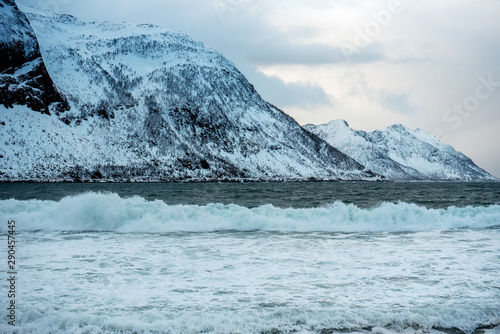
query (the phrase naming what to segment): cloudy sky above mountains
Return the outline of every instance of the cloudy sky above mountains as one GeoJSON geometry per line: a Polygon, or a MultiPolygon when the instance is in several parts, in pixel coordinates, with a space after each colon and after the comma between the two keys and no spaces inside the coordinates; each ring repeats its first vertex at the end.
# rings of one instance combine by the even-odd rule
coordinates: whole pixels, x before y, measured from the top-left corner
{"type": "Polygon", "coordinates": [[[477,164],[500,178],[500,57],[500,2],[496,0],[387,0],[181,0],[16,0],[22,4],[73,15],[82,20],[108,20],[155,24],[183,32],[216,49],[234,62],[266,100],[278,106],[301,123],[324,123],[336,119],[345,119],[354,129],[370,131],[398,123],[413,129],[422,128],[472,158],[477,164]]]}

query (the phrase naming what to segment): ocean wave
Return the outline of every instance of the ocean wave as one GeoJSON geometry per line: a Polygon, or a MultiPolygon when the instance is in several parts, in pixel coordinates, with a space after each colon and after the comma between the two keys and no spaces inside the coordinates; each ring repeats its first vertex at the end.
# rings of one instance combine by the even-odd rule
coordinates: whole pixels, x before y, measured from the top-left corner
{"type": "MultiPolygon", "coordinates": [[[[384,203],[375,208],[363,209],[351,204],[336,202],[325,207],[304,209],[280,208],[269,205],[252,208],[235,205],[211,204],[203,206],[193,205],[170,205],[160,200],[148,201],[139,196],[124,198],[114,193],[89,193],[66,197],[58,201],[30,200],[22,201],[13,199],[0,201],[0,217],[1,221],[16,220],[18,230],[33,231],[37,230],[50,231],[103,231],[153,233],[187,232],[246,231],[306,232],[386,232],[439,230],[469,228],[473,229],[494,228],[500,225],[500,204],[484,207],[450,207],[446,209],[430,209],[413,204],[403,203],[384,203]]],[[[0,231],[6,231],[8,224],[1,224],[0,231]]]]}
{"type": "MultiPolygon", "coordinates": [[[[402,312],[394,314],[383,314],[377,311],[355,312],[349,310],[337,311],[286,310],[278,309],[271,313],[264,310],[249,310],[243,313],[225,312],[189,312],[181,311],[174,314],[167,314],[163,311],[155,309],[147,309],[131,316],[120,314],[112,316],[75,313],[66,311],[59,312],[31,310],[26,312],[27,316],[17,325],[21,333],[109,333],[125,334],[132,333],[156,334],[169,333],[173,334],[200,333],[250,333],[261,334],[265,333],[286,334],[292,333],[315,334],[321,333],[338,334],[344,333],[363,334],[420,334],[424,333],[437,334],[463,334],[472,333],[497,334],[500,327],[493,320],[495,316],[485,314],[477,310],[449,310],[439,308],[422,312],[402,312]]],[[[0,323],[0,330],[8,330],[6,325],[0,323]]]]}

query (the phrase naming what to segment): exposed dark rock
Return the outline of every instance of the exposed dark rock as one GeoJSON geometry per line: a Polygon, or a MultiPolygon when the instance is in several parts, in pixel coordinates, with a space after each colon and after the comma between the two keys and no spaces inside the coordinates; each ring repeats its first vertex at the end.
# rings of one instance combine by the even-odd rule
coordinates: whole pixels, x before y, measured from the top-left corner
{"type": "Polygon", "coordinates": [[[6,0],[0,0],[1,7],[0,13],[0,103],[9,109],[16,105],[25,105],[33,110],[50,115],[49,108],[53,103],[57,103],[57,111],[62,112],[68,110],[69,106],[66,100],[53,83],[42,59],[36,37],[25,15],[19,11],[14,1],[6,0]]]}

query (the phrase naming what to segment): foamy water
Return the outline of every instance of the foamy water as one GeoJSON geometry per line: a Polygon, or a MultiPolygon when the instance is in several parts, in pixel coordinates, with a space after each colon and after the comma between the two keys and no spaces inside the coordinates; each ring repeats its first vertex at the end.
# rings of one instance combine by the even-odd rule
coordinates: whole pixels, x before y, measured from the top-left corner
{"type": "MultiPolygon", "coordinates": [[[[398,332],[419,333],[447,329],[471,332],[478,328],[500,325],[500,205],[472,206],[431,209],[408,203],[383,203],[368,209],[336,202],[320,207],[293,209],[267,205],[250,208],[238,205],[170,205],[161,200],[148,201],[138,196],[124,198],[112,193],[88,193],[57,200],[0,200],[0,220],[16,219],[18,231],[19,281],[17,333],[328,333],[344,331],[379,333],[398,332]]],[[[4,321],[0,323],[0,332],[11,330],[4,321]]],[[[4,223],[0,243],[4,245],[6,227],[4,223]]],[[[489,334],[498,334],[498,328],[492,328],[489,334]]]]}

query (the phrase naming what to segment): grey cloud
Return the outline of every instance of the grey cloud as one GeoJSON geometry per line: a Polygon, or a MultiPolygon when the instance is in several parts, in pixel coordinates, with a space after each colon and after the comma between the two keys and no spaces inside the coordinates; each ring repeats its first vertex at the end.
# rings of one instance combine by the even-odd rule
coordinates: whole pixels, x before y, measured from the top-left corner
{"type": "Polygon", "coordinates": [[[340,48],[342,51],[344,57],[348,63],[352,64],[356,64],[369,63],[384,60],[387,58],[384,54],[383,47],[377,42],[373,42],[368,45],[358,50],[358,52],[346,55],[346,51],[341,46],[340,48]]]}
{"type": "Polygon", "coordinates": [[[390,94],[386,96],[383,102],[383,105],[388,108],[393,110],[393,111],[411,114],[415,112],[415,107],[409,102],[408,98],[408,94],[404,93],[400,94],[390,94]]]}
{"type": "Polygon", "coordinates": [[[246,75],[248,79],[254,86],[264,99],[280,108],[295,107],[307,109],[323,106],[328,106],[333,107],[335,104],[334,100],[326,93],[322,87],[308,84],[286,83],[278,77],[269,77],[253,68],[245,68],[242,72],[246,75]]]}
{"type": "Polygon", "coordinates": [[[260,65],[293,64],[318,65],[321,64],[332,64],[349,62],[356,63],[363,63],[377,61],[385,58],[378,47],[367,47],[358,53],[348,56],[343,51],[341,47],[336,47],[324,44],[301,44],[288,42],[284,39],[268,40],[267,42],[254,45],[249,45],[248,52],[248,58],[252,63],[260,65]]]}

